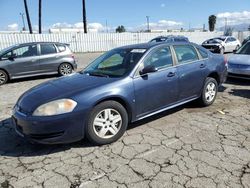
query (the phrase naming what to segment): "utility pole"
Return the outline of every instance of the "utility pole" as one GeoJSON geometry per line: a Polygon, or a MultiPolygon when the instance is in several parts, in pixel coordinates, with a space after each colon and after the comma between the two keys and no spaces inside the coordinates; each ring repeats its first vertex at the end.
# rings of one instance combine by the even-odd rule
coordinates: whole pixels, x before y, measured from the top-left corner
{"type": "Polygon", "coordinates": [[[147,32],[150,32],[149,22],[149,18],[151,17],[147,16],[146,15],[147,23],[147,32]]]}
{"type": "Polygon", "coordinates": [[[33,32],[32,29],[31,21],[30,20],[29,13],[28,9],[27,2],[28,1],[24,0],[24,3],[26,15],[29,29],[30,34],[34,33],[33,32]]]}
{"type": "Polygon", "coordinates": [[[39,27],[39,34],[43,33],[42,32],[42,25],[41,20],[42,12],[41,14],[42,10],[42,0],[39,0],[39,8],[38,13],[39,11],[38,15],[39,27]]]}
{"type": "Polygon", "coordinates": [[[86,15],[86,11],[85,0],[82,0],[82,4],[83,12],[82,10],[83,16],[83,21],[84,33],[87,33],[87,24],[86,15]]]}
{"type": "Polygon", "coordinates": [[[22,20],[23,26],[22,31],[26,31],[25,25],[24,16],[25,14],[24,13],[20,13],[22,20]]]}
{"type": "Polygon", "coordinates": [[[227,28],[227,18],[225,16],[225,32],[227,28]]]}

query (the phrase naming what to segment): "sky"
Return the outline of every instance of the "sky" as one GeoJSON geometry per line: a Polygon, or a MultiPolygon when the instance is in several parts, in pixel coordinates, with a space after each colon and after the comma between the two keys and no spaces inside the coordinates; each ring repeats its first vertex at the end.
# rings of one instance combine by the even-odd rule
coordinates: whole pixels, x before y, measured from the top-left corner
{"type": "MultiPolygon", "coordinates": [[[[163,29],[198,28],[202,28],[204,24],[208,25],[208,16],[212,14],[217,15],[217,27],[223,26],[225,23],[225,18],[227,18],[228,23],[233,25],[236,24],[247,23],[250,25],[250,0],[86,0],[86,4],[88,27],[98,31],[102,31],[106,29],[106,22],[109,29],[113,29],[120,25],[124,25],[127,30],[135,31],[142,29],[146,29],[146,16],[149,16],[150,28],[153,29],[163,29]]],[[[50,28],[75,27],[77,28],[82,27],[82,0],[42,0],[42,24],[43,30],[47,30],[50,28]]],[[[0,30],[17,30],[23,28],[22,20],[20,14],[25,12],[23,4],[23,0],[0,0],[0,30]]],[[[27,0],[31,19],[34,29],[37,29],[38,21],[38,0],[27,0]]]]}

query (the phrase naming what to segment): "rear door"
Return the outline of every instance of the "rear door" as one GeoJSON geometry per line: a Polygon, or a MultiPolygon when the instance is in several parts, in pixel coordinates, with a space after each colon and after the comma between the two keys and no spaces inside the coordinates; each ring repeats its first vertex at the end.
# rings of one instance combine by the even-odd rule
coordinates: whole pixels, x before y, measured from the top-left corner
{"type": "Polygon", "coordinates": [[[169,46],[165,46],[153,50],[145,59],[143,63],[141,64],[139,69],[133,81],[134,83],[135,94],[136,112],[137,118],[139,118],[155,111],[157,111],[173,103],[177,100],[178,88],[178,78],[176,73],[176,69],[173,65],[173,61],[171,53],[169,46]],[[138,72],[148,65],[152,65],[159,69],[157,72],[149,73],[141,76],[138,72]]]}
{"type": "Polygon", "coordinates": [[[195,47],[191,45],[174,45],[173,48],[176,55],[177,70],[179,79],[179,101],[183,101],[191,99],[199,96],[204,83],[205,78],[207,73],[207,59],[200,58],[200,57],[195,47]]]}
{"type": "Polygon", "coordinates": [[[5,55],[8,55],[13,57],[15,57],[11,60],[8,59],[9,62],[8,63],[9,71],[13,77],[22,77],[22,76],[38,74],[40,72],[39,67],[39,59],[38,55],[37,46],[36,44],[31,44],[33,45],[25,45],[17,48],[9,52],[9,53],[5,55]]]}
{"type": "Polygon", "coordinates": [[[39,45],[39,49],[40,57],[39,61],[40,65],[40,68],[43,73],[52,72],[58,72],[58,68],[61,62],[60,61],[60,53],[59,55],[56,45],[52,43],[42,43],[40,44],[39,45]]]}

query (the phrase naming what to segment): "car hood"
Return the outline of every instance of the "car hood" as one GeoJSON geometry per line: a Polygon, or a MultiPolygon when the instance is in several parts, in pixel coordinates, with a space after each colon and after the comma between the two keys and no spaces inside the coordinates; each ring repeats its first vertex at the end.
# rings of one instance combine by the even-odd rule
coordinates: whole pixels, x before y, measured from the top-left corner
{"type": "Polygon", "coordinates": [[[91,76],[84,74],[77,73],[72,75],[64,77],[54,80],[46,82],[32,88],[23,94],[19,99],[17,103],[20,108],[24,111],[28,113],[30,113],[34,111],[37,107],[50,101],[51,101],[64,98],[70,98],[75,94],[89,90],[96,87],[105,85],[114,81],[118,79],[117,78],[113,78],[99,77],[91,76]]]}
{"type": "Polygon", "coordinates": [[[250,65],[250,55],[237,54],[233,54],[235,55],[230,56],[228,60],[228,64],[239,64],[246,65],[250,65]]]}

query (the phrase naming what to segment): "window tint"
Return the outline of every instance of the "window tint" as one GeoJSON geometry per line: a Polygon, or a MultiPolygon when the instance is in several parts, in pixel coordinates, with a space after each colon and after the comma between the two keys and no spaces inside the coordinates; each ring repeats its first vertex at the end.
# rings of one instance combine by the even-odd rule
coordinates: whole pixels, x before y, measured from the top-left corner
{"type": "Polygon", "coordinates": [[[174,46],[174,48],[179,64],[188,63],[186,62],[194,61],[199,59],[197,54],[196,51],[193,46],[187,45],[182,45],[178,46],[174,46]]]}
{"type": "Polygon", "coordinates": [[[56,44],[57,48],[58,48],[59,52],[63,52],[66,51],[66,46],[62,44],[56,44]]]}
{"type": "Polygon", "coordinates": [[[4,55],[3,58],[7,58],[11,56],[14,56],[16,58],[21,58],[35,56],[37,55],[37,45],[27,45],[29,46],[25,46],[15,49],[12,51],[4,55]]]}
{"type": "Polygon", "coordinates": [[[50,54],[57,53],[55,46],[52,44],[42,44],[40,45],[41,49],[41,55],[50,54]]]}
{"type": "Polygon", "coordinates": [[[169,47],[165,47],[158,49],[151,54],[144,62],[144,67],[149,66],[147,65],[152,65],[159,69],[162,68],[172,66],[173,64],[171,53],[169,47]]]}
{"type": "Polygon", "coordinates": [[[206,51],[202,49],[198,48],[197,49],[199,53],[200,53],[201,57],[205,59],[206,58],[208,58],[208,55],[206,51]]]}

